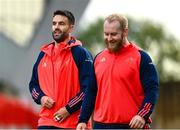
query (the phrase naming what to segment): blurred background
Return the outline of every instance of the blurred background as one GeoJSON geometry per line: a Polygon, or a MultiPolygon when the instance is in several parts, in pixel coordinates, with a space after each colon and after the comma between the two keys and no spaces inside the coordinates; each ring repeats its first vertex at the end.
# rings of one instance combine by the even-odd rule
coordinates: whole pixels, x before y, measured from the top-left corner
{"type": "Polygon", "coordinates": [[[72,11],[76,18],[76,27],[73,35],[80,39],[83,43],[83,46],[89,49],[94,56],[104,48],[103,38],[102,37],[103,31],[102,29],[104,17],[112,13],[120,13],[126,15],[129,20],[129,40],[137,43],[142,48],[147,51],[152,58],[158,69],[160,81],[160,89],[159,98],[152,117],[153,119],[152,128],[157,128],[161,129],[170,128],[180,128],[180,111],[179,113],[180,103],[177,97],[180,97],[180,23],[180,19],[178,15],[180,11],[177,0],[153,0],[149,1],[145,0],[0,0],[0,128],[6,128],[10,129],[19,128],[23,129],[32,128],[36,128],[38,117],[39,106],[34,103],[29,92],[28,84],[31,77],[32,69],[38,55],[40,46],[53,40],[51,36],[51,22],[53,12],[58,9],[66,9],[72,11]]]}

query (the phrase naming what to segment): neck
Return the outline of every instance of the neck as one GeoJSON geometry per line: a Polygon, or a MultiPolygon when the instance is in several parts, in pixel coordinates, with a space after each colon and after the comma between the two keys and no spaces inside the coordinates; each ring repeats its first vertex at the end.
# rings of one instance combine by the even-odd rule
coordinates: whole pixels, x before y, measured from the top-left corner
{"type": "Polygon", "coordinates": [[[116,51],[111,52],[116,54],[119,53],[120,50],[125,47],[129,45],[130,43],[127,38],[123,40],[123,42],[117,51],[116,51]]]}
{"type": "Polygon", "coordinates": [[[70,42],[71,36],[68,36],[64,41],[58,42],[55,41],[55,45],[56,47],[60,44],[62,44],[60,43],[68,44],[69,40],[70,42]]]}
{"type": "Polygon", "coordinates": [[[125,38],[123,42],[123,45],[121,46],[125,47],[129,45],[130,44],[127,38],[125,38]]]}

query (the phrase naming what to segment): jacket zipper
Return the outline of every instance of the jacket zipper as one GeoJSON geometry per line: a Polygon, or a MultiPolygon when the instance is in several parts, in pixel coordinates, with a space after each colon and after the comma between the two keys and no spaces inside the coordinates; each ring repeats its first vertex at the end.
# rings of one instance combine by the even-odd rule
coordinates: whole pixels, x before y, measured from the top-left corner
{"type": "MultiPolygon", "coordinates": [[[[54,90],[55,90],[55,86],[54,85],[55,85],[55,81],[54,76],[55,78],[54,73],[54,65],[52,57],[53,59],[53,55],[51,55],[51,59],[52,67],[52,74],[53,82],[53,87],[52,85],[53,89],[54,90]]],[[[55,95],[54,92],[53,95],[55,95]]],[[[54,98],[53,100],[55,100],[54,98]]]]}

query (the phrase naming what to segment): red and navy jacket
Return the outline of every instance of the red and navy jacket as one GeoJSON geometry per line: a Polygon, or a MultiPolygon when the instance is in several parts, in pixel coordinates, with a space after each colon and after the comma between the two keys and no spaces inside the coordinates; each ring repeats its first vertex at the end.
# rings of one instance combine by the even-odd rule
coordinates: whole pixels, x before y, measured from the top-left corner
{"type": "Polygon", "coordinates": [[[125,47],[121,48],[119,52],[115,54],[110,52],[106,49],[97,55],[94,60],[94,71],[93,75],[96,76],[96,80],[92,79],[91,82],[92,85],[88,88],[82,104],[82,108],[81,113],[79,118],[79,122],[87,122],[94,109],[94,121],[102,123],[115,124],[113,123],[120,124],[129,124],[130,120],[137,114],[144,118],[147,122],[152,112],[157,101],[158,93],[158,85],[159,87],[158,75],[155,66],[152,61],[150,57],[147,53],[136,46],[132,43],[125,47]]]}
{"type": "Polygon", "coordinates": [[[93,69],[93,63],[91,54],[87,50],[81,46],[81,42],[73,38],[67,43],[69,44],[64,43],[60,43],[58,49],[54,52],[55,47],[55,43],[52,43],[42,46],[41,51],[36,62],[35,63],[33,68],[32,77],[29,84],[29,89],[31,93],[32,97],[37,104],[41,104],[41,98],[46,95],[52,98],[55,102],[54,106],[50,110],[42,106],[40,113],[40,118],[38,122],[38,126],[54,126],[62,128],[76,128],[78,120],[79,114],[79,110],[81,106],[84,95],[84,92],[89,85],[90,79],[92,75],[93,69]],[[57,111],[62,107],[66,107],[67,111],[71,114],[68,118],[61,123],[53,121],[53,114],[57,111]]]}

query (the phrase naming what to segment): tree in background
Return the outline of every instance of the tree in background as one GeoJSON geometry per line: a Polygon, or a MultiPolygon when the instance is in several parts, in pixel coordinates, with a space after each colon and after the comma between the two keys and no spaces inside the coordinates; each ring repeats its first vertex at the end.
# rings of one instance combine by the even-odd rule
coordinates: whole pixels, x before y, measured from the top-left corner
{"type": "MultiPolygon", "coordinates": [[[[180,62],[180,51],[180,43],[173,35],[166,31],[162,25],[158,23],[153,22],[150,20],[146,20],[136,21],[132,18],[128,18],[129,20],[129,40],[134,42],[138,44],[141,48],[147,51],[152,56],[154,61],[157,65],[157,68],[159,73],[160,81],[162,82],[175,81],[180,80],[180,76],[179,77],[176,75],[180,75],[180,62]]],[[[78,37],[84,44],[82,44],[86,47],[95,55],[99,52],[104,48],[103,35],[103,19],[101,18],[94,23],[90,24],[88,28],[81,30],[78,36],[80,37],[78,37]]]]}

